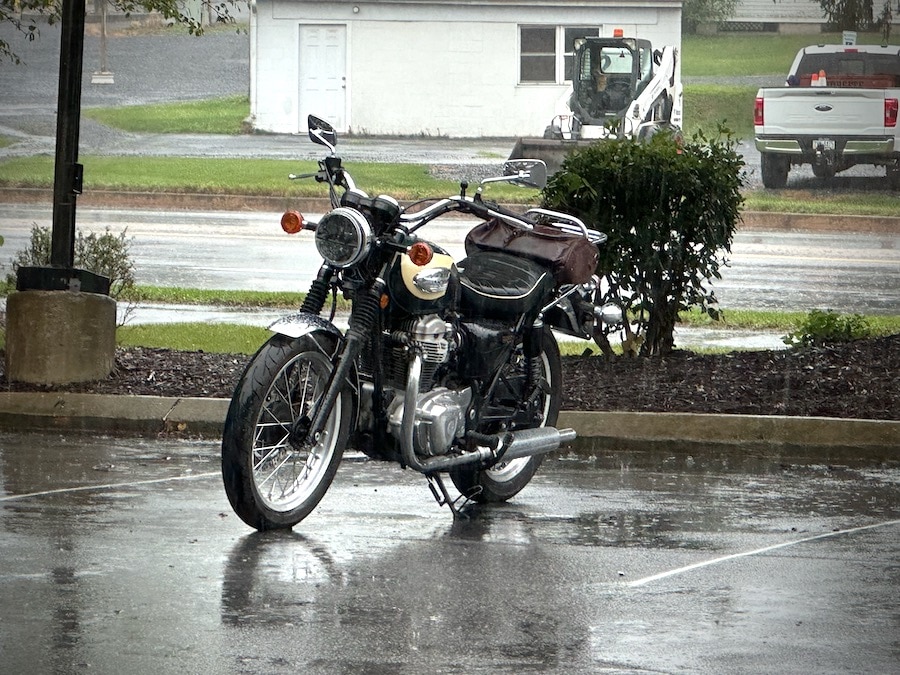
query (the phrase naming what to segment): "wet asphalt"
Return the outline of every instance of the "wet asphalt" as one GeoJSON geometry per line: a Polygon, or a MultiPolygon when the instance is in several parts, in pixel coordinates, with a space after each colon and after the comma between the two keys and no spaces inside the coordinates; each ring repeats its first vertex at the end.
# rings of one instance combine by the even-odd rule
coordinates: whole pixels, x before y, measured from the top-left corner
{"type": "Polygon", "coordinates": [[[348,456],[322,505],[291,533],[257,535],[232,514],[219,477],[217,444],[203,441],[104,438],[48,433],[0,435],[0,671],[14,673],[442,673],[889,673],[900,663],[900,536],[900,469],[858,462],[841,465],[792,463],[740,453],[598,452],[592,457],[565,455],[547,460],[532,483],[511,502],[455,520],[433,501],[422,477],[394,466],[348,456]]]}

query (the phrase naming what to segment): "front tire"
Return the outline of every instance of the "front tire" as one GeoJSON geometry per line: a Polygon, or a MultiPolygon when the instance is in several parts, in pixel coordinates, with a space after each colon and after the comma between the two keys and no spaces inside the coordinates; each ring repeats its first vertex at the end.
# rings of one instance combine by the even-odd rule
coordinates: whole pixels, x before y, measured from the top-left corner
{"type": "MultiPolygon", "coordinates": [[[[465,466],[451,470],[450,475],[452,482],[460,493],[479,503],[503,502],[518,494],[531,480],[543,460],[543,454],[499,463],[488,469],[477,469],[465,466]]],[[[541,334],[541,350],[538,358],[543,386],[526,421],[514,422],[505,430],[510,431],[556,425],[561,402],[561,359],[558,345],[550,328],[545,326],[541,334]]],[[[524,361],[521,343],[513,352],[508,363],[504,365],[500,382],[487,406],[507,406],[511,408],[522,402],[526,395],[524,391],[525,378],[524,361]]],[[[484,433],[499,433],[502,429],[492,428],[479,429],[484,433]]]]}
{"type": "Polygon", "coordinates": [[[347,388],[338,396],[323,431],[315,441],[300,442],[291,438],[291,429],[296,419],[311,415],[314,405],[324,393],[332,368],[329,354],[323,352],[323,342],[308,336],[295,339],[275,334],[253,357],[236,388],[225,422],[222,447],[222,472],[226,492],[233,509],[244,522],[260,531],[291,528],[309,515],[322,498],[333,480],[349,436],[352,398],[347,388]]]}

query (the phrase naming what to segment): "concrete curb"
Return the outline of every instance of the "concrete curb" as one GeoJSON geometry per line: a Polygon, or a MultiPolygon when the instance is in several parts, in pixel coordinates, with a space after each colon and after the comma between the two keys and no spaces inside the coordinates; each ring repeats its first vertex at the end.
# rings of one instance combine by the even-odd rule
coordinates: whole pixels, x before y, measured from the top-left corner
{"type": "Polygon", "coordinates": [[[819,461],[850,461],[859,460],[887,462],[900,460],[900,421],[751,415],[675,413],[599,412],[561,411],[558,425],[574,428],[579,435],[572,447],[582,454],[613,450],[632,450],[646,445],[693,452],[704,449],[739,448],[742,453],[774,453],[783,458],[804,459],[814,458],[819,461]]]}
{"type": "MultiPolygon", "coordinates": [[[[570,448],[580,454],[594,454],[612,450],[661,445],[684,452],[699,452],[706,448],[740,448],[741,452],[774,451],[783,456],[815,458],[819,461],[860,460],[883,462],[900,460],[900,421],[736,415],[562,411],[558,426],[575,428],[579,437],[570,448]]],[[[60,430],[147,435],[174,434],[189,436],[220,437],[229,403],[228,399],[124,396],[66,393],[25,393],[1,392],[0,397],[0,430],[60,430]]]]}
{"type": "Polygon", "coordinates": [[[174,433],[192,436],[220,436],[229,403],[228,399],[104,395],[72,393],[29,393],[1,392],[0,397],[0,429],[15,430],[68,430],[147,435],[174,433]]]}
{"type": "MultiPolygon", "coordinates": [[[[287,209],[295,209],[309,213],[321,213],[330,209],[330,204],[326,198],[321,199],[240,195],[228,195],[176,193],[131,192],[91,190],[79,196],[79,206],[101,208],[145,208],[188,211],[201,210],[252,212],[282,212],[287,209]]],[[[745,211],[738,229],[773,231],[792,231],[797,230],[863,232],[900,232],[900,217],[780,213],[745,211]]],[[[19,204],[52,203],[53,190],[41,188],[0,188],[0,203],[19,204]]]]}

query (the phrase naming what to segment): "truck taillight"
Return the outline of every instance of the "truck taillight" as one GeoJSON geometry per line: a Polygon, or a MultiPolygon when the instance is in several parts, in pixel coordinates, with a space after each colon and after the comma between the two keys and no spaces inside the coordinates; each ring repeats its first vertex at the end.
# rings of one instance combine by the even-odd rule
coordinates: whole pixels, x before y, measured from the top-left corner
{"type": "Polygon", "coordinates": [[[760,126],[764,125],[764,99],[761,97],[757,97],[755,100],[754,111],[754,125],[760,126]]]}
{"type": "Polygon", "coordinates": [[[886,98],[884,102],[884,127],[896,127],[898,119],[898,99],[894,98],[886,98]]]}

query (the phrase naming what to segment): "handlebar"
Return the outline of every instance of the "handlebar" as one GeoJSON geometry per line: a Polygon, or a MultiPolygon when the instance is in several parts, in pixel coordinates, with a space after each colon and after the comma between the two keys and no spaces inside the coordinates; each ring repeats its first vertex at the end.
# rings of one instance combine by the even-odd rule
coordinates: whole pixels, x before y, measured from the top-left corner
{"type": "MultiPolygon", "coordinates": [[[[608,239],[604,233],[590,229],[578,218],[564,213],[541,208],[533,208],[523,213],[514,212],[498,205],[484,202],[479,196],[472,197],[461,195],[440,199],[433,204],[420,211],[413,213],[401,213],[399,219],[410,234],[438,217],[452,211],[461,211],[485,220],[498,218],[513,225],[528,229],[534,229],[538,218],[550,226],[570,234],[583,236],[595,244],[602,244],[608,239]]],[[[339,158],[332,156],[319,163],[320,169],[317,173],[301,174],[290,174],[289,178],[293,180],[313,177],[320,182],[328,182],[332,196],[332,201],[336,206],[339,202],[333,189],[339,185],[349,192],[356,190],[355,182],[349,172],[343,169],[339,158]]]]}
{"type": "Polygon", "coordinates": [[[439,200],[421,211],[411,214],[403,213],[400,217],[401,223],[410,224],[408,231],[413,232],[441,215],[453,211],[466,212],[486,220],[494,217],[527,229],[533,229],[536,223],[533,217],[549,218],[553,220],[548,225],[570,234],[583,236],[593,243],[599,245],[608,239],[604,233],[589,228],[579,219],[571,215],[542,208],[531,208],[523,214],[514,212],[496,205],[490,205],[469,197],[456,196],[439,200]]]}

